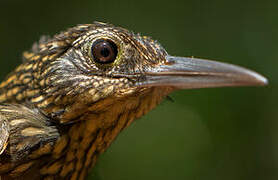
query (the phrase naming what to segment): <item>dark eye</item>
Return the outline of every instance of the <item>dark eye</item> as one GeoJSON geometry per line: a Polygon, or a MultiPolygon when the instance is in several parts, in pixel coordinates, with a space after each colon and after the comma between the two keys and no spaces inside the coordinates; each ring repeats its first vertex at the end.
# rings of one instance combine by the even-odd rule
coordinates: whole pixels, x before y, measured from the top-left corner
{"type": "Polygon", "coordinates": [[[91,53],[94,60],[99,63],[106,64],[114,62],[115,58],[116,59],[118,51],[117,49],[117,45],[113,42],[111,40],[101,39],[94,42],[91,48],[91,53]]]}

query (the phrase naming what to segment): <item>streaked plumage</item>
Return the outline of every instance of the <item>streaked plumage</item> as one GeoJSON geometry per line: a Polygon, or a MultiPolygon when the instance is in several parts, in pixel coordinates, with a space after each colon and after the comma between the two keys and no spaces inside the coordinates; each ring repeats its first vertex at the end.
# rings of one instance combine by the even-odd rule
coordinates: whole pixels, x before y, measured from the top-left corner
{"type": "Polygon", "coordinates": [[[180,89],[210,87],[250,85],[266,85],[266,79],[251,71],[236,66],[190,58],[180,58],[169,56],[160,44],[148,37],[135,34],[125,29],[108,24],[97,22],[93,24],[79,25],[57,35],[52,38],[44,37],[33,46],[32,50],[23,54],[23,61],[0,85],[0,134],[1,138],[0,145],[0,172],[2,179],[84,179],[89,171],[94,165],[99,155],[106,150],[119,133],[131,123],[155,107],[166,96],[174,90],[180,89]],[[101,43],[94,49],[96,42],[101,43]],[[97,56],[101,57],[99,61],[95,60],[97,56]],[[110,51],[116,51],[112,55],[110,51]]]}

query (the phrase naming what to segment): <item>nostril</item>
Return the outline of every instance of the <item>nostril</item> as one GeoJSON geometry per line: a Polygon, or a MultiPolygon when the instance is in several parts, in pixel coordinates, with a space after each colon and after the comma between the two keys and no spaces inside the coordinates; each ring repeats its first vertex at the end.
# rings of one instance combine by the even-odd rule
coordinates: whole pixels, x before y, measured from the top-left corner
{"type": "Polygon", "coordinates": [[[171,56],[166,56],[165,60],[166,59],[165,65],[172,65],[176,63],[176,60],[175,59],[170,57],[171,56]]]}

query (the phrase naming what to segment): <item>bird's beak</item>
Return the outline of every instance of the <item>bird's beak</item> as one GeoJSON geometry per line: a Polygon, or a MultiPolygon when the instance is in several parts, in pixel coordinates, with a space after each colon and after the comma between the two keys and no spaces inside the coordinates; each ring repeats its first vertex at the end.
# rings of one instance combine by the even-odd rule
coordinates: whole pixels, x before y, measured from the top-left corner
{"type": "Polygon", "coordinates": [[[142,87],[159,86],[169,86],[181,89],[206,88],[211,87],[238,86],[263,86],[268,83],[267,79],[261,75],[253,71],[234,65],[208,60],[193,58],[166,56],[167,64],[162,64],[150,69],[146,73],[146,78],[142,81],[137,84],[142,87]]]}

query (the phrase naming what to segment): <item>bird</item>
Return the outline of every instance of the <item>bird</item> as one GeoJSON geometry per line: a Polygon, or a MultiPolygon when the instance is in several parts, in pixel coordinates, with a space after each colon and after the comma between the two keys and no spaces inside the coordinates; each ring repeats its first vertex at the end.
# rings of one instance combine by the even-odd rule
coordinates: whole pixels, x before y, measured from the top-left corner
{"type": "Polygon", "coordinates": [[[179,57],[169,55],[159,43],[148,36],[144,36],[108,23],[94,22],[90,24],[80,24],[52,36],[42,36],[40,40],[34,44],[30,50],[23,53],[21,64],[4,79],[0,85],[0,176],[2,180],[11,179],[40,179],[51,180],[58,179],[83,180],[96,163],[99,156],[106,150],[121,131],[155,107],[172,92],[178,90],[217,87],[240,86],[263,86],[268,83],[266,78],[255,72],[238,66],[225,63],[191,57],[179,57]]]}

